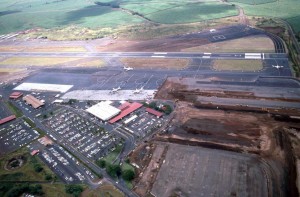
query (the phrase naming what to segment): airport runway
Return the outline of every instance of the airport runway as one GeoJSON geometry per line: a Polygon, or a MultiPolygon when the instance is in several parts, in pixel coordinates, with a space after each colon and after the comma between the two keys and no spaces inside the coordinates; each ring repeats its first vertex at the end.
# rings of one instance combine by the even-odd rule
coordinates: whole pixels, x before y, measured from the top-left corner
{"type": "Polygon", "coordinates": [[[127,57],[144,58],[176,58],[193,59],[197,58],[206,59],[262,59],[260,60],[269,59],[286,59],[288,58],[287,54],[283,53],[204,53],[176,52],[97,52],[99,53],[91,52],[0,52],[0,56],[13,57],[18,57],[22,56],[27,57],[80,57],[84,58],[95,57],[119,57],[123,58],[127,57]]]}

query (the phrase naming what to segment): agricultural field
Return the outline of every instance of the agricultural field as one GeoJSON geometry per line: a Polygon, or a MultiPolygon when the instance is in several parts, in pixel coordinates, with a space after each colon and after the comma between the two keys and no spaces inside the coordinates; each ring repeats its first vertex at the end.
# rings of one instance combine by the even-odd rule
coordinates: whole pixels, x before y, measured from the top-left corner
{"type": "Polygon", "coordinates": [[[283,19],[290,23],[295,32],[299,32],[300,30],[300,14],[299,16],[300,1],[290,0],[282,0],[278,1],[272,0],[229,0],[229,2],[234,3],[240,6],[244,9],[246,14],[250,16],[260,16],[275,17],[283,19]]]}
{"type": "Polygon", "coordinates": [[[197,2],[198,3],[188,1],[182,2],[160,2],[160,3],[153,1],[147,1],[147,3],[133,4],[134,3],[125,4],[121,4],[122,8],[125,8],[134,12],[154,22],[168,24],[185,23],[189,23],[219,18],[237,15],[237,11],[235,7],[215,1],[197,2]]]}
{"type": "MultiPolygon", "coordinates": [[[[50,0],[46,2],[42,2],[37,0],[33,0],[29,2],[21,2],[5,1],[0,4],[0,34],[30,29],[37,31],[41,28],[51,29],[54,28],[60,28],[72,25],[84,28],[102,29],[107,32],[117,27],[138,24],[149,21],[148,20],[159,23],[188,23],[230,16],[237,15],[237,9],[232,6],[213,1],[197,3],[190,1],[186,1],[182,2],[178,1],[164,1],[163,3],[155,1],[117,1],[118,7],[104,6],[95,4],[93,1],[69,0],[62,1],[50,0]]],[[[91,32],[103,36],[103,32],[91,32]]],[[[81,36],[82,32],[78,31],[78,36],[81,36]]],[[[87,31],[94,31],[92,30],[84,30],[84,34],[87,31]]],[[[106,1],[98,1],[101,2],[108,2],[106,1]]]]}

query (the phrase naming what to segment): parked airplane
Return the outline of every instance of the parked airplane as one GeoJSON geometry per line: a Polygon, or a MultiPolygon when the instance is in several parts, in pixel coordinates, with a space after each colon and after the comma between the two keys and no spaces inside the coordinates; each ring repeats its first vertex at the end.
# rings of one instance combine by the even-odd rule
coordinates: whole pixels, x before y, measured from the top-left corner
{"type": "Polygon", "coordinates": [[[114,93],[120,90],[121,89],[120,85],[118,88],[113,88],[111,91],[111,93],[114,93]]]}
{"type": "Polygon", "coordinates": [[[127,71],[132,70],[134,69],[132,67],[128,67],[124,66],[123,69],[127,71]]]}
{"type": "Polygon", "coordinates": [[[279,68],[283,68],[283,66],[275,65],[277,66],[272,65],[272,67],[279,69],[279,68]]]}
{"type": "Polygon", "coordinates": [[[137,89],[132,93],[136,94],[140,93],[144,90],[142,86],[140,89],[137,89]]]}

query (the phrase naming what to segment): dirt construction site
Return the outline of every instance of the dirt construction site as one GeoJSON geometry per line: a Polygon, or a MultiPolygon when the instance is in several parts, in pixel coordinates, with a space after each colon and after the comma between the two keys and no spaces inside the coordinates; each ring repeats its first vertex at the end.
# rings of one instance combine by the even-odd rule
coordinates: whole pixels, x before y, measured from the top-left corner
{"type": "MultiPolygon", "coordinates": [[[[192,196],[298,196],[299,178],[297,171],[300,153],[299,146],[299,137],[300,125],[298,117],[293,116],[295,111],[286,108],[282,111],[270,111],[256,107],[249,106],[246,110],[241,106],[227,104],[227,108],[218,107],[213,103],[206,105],[199,105],[198,94],[194,92],[192,97],[186,96],[193,86],[193,79],[189,80],[189,86],[185,83],[176,84],[176,79],[167,79],[156,95],[156,99],[171,99],[177,101],[173,119],[169,127],[164,131],[158,134],[150,141],[145,142],[131,153],[130,160],[138,166],[137,171],[139,176],[135,180],[134,191],[141,196],[160,196],[164,197],[175,196],[181,196],[185,197],[192,196]],[[180,96],[180,91],[186,92],[180,96]],[[285,115],[279,115],[283,111],[285,115]]],[[[225,94],[230,98],[239,98],[238,95],[225,94]]],[[[251,96],[260,95],[257,91],[251,96]]]]}

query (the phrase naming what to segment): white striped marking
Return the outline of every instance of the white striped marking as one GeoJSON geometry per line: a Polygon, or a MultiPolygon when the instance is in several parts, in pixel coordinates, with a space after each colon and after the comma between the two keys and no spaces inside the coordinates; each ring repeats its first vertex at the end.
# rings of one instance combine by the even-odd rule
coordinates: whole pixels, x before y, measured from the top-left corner
{"type": "Polygon", "coordinates": [[[212,58],[209,56],[204,56],[201,58],[212,58]]]}
{"type": "Polygon", "coordinates": [[[160,55],[158,54],[162,55],[166,55],[168,53],[164,52],[155,52],[154,54],[160,55]]]}
{"type": "Polygon", "coordinates": [[[165,58],[165,56],[157,56],[156,57],[155,55],[150,57],[154,58],[165,58]]]}
{"type": "Polygon", "coordinates": [[[211,53],[204,53],[204,55],[211,55],[211,53]]]}

